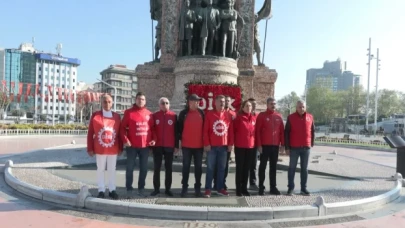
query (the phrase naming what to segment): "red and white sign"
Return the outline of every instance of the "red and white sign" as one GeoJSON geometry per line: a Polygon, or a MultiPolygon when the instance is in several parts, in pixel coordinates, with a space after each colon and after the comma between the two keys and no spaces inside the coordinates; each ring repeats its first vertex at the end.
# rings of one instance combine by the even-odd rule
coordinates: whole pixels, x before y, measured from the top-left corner
{"type": "Polygon", "coordinates": [[[199,107],[203,110],[213,110],[215,107],[215,97],[219,95],[230,96],[231,98],[230,109],[234,111],[238,111],[241,105],[242,101],[242,96],[240,87],[235,86],[219,85],[207,85],[193,84],[188,86],[188,94],[195,94],[202,98],[203,98],[200,103],[199,107]]]}

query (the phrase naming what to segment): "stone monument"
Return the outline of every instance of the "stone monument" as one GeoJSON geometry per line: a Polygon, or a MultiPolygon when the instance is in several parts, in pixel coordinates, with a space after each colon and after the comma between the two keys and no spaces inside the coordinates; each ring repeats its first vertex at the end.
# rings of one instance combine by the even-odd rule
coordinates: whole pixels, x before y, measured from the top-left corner
{"type": "Polygon", "coordinates": [[[171,101],[172,109],[179,110],[183,108],[185,103],[184,84],[190,81],[200,80],[207,82],[225,82],[239,84],[242,88],[245,99],[252,97],[256,99],[259,105],[259,109],[265,107],[265,100],[270,96],[274,96],[274,85],[277,79],[277,72],[265,66],[260,59],[260,50],[258,38],[257,23],[267,15],[271,6],[271,0],[264,0],[264,7],[257,13],[255,12],[254,1],[250,0],[151,0],[151,18],[157,21],[156,32],[156,58],[152,61],[137,66],[135,72],[138,79],[138,90],[145,93],[148,101],[147,106],[152,109],[157,109],[157,100],[161,97],[168,97],[171,101]],[[253,53],[257,52],[258,65],[253,65],[253,53]]]}

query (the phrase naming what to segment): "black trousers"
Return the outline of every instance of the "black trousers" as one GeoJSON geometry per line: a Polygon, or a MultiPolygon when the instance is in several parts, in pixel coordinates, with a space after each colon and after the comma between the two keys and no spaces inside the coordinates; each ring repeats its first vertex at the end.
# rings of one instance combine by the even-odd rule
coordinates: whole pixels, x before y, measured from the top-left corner
{"type": "Polygon", "coordinates": [[[159,191],[160,187],[160,174],[162,163],[163,158],[164,156],[165,164],[165,187],[166,191],[171,189],[172,181],[172,170],[173,158],[174,148],[162,147],[157,147],[153,148],[154,170],[153,181],[154,189],[159,191]]]}
{"type": "Polygon", "coordinates": [[[257,176],[256,175],[257,167],[258,153],[257,148],[253,148],[255,149],[254,155],[255,154],[254,158],[252,159],[251,160],[250,172],[249,179],[250,185],[256,185],[257,176]]]}
{"type": "Polygon", "coordinates": [[[275,146],[263,145],[262,148],[262,154],[260,155],[259,176],[259,188],[264,190],[265,172],[268,160],[270,163],[269,175],[270,181],[270,189],[275,188],[276,186],[276,177],[277,165],[279,153],[279,146],[275,146]]]}
{"type": "MultiPolygon", "coordinates": [[[[232,152],[228,152],[227,155],[226,165],[225,169],[224,180],[224,187],[226,183],[226,179],[228,175],[229,171],[229,164],[231,153],[232,152]]],[[[216,191],[216,182],[217,172],[217,168],[215,165],[213,177],[214,188],[216,191]]]]}
{"type": "Polygon", "coordinates": [[[251,164],[251,160],[256,156],[256,150],[253,148],[241,148],[235,147],[235,151],[236,171],[235,181],[236,187],[236,193],[239,194],[245,192],[247,192],[247,187],[249,175],[250,168],[251,164]]]}

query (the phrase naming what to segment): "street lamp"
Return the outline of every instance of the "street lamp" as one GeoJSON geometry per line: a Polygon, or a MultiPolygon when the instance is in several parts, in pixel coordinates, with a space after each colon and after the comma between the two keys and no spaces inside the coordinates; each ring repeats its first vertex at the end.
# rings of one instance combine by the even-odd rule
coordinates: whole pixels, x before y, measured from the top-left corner
{"type": "Polygon", "coordinates": [[[114,109],[115,113],[117,111],[116,109],[116,105],[117,99],[116,101],[117,88],[114,86],[113,86],[110,84],[102,80],[98,79],[97,80],[106,85],[114,89],[114,109]]]}

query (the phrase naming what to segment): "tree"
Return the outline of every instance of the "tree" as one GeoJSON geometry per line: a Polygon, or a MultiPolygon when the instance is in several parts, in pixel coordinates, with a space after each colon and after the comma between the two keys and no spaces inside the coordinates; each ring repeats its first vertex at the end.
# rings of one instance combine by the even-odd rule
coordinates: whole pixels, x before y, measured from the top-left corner
{"type": "Polygon", "coordinates": [[[314,117],[316,124],[325,124],[329,123],[331,119],[338,116],[338,114],[342,112],[342,98],[336,95],[331,89],[321,86],[314,86],[309,88],[307,92],[307,109],[314,117]]]}
{"type": "Polygon", "coordinates": [[[365,112],[366,97],[366,93],[363,87],[361,86],[357,86],[353,87],[350,87],[347,91],[343,91],[339,94],[343,97],[342,102],[343,102],[342,106],[344,107],[345,111],[344,115],[348,116],[349,115],[357,115],[365,112]]]}
{"type": "Polygon", "coordinates": [[[10,99],[9,98],[5,93],[0,91],[0,110],[2,110],[6,108],[10,103],[10,99]]]}
{"type": "Polygon", "coordinates": [[[282,117],[287,117],[289,114],[294,112],[295,111],[296,103],[301,98],[297,95],[298,94],[294,91],[277,101],[278,105],[279,112],[284,116],[282,117]]]}
{"type": "MultiPolygon", "coordinates": [[[[405,112],[404,107],[404,101],[403,99],[405,98],[404,94],[398,91],[385,89],[383,89],[378,92],[378,101],[377,114],[379,119],[381,119],[381,117],[388,117],[396,113],[403,113],[405,112]]],[[[375,92],[374,92],[370,94],[370,111],[371,115],[375,115],[375,92]]]]}

